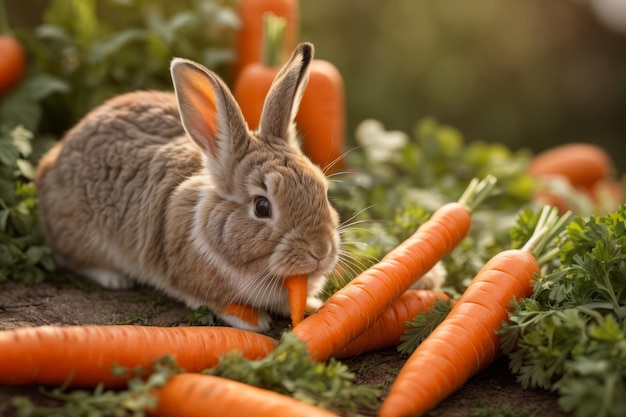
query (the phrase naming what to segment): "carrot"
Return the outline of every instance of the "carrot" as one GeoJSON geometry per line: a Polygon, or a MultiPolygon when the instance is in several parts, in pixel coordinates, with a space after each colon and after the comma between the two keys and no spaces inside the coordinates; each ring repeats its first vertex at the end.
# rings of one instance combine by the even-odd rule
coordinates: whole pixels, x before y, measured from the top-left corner
{"type": "Polygon", "coordinates": [[[337,68],[330,62],[323,60],[313,60],[311,63],[309,81],[302,98],[296,119],[296,123],[303,139],[303,151],[315,163],[327,172],[336,172],[343,166],[342,157],[345,151],[345,136],[346,124],[344,89],[343,79],[337,68]]]}
{"type": "Polygon", "coordinates": [[[545,260],[540,255],[544,248],[562,229],[569,215],[565,215],[559,219],[556,208],[547,208],[543,211],[534,236],[523,249],[503,251],[497,254],[481,269],[445,319],[416,349],[402,368],[379,412],[380,417],[420,416],[459,388],[472,376],[492,363],[501,354],[499,340],[496,331],[508,317],[508,303],[514,298],[528,297],[532,292],[532,282],[535,274],[539,274],[539,265],[545,260]]]}
{"type": "Polygon", "coordinates": [[[448,203],[441,207],[409,238],[390,252],[378,263],[366,270],[329,298],[317,312],[304,319],[293,331],[307,346],[307,350],[314,359],[323,361],[333,356],[380,318],[386,309],[420,277],[427,272],[445,255],[454,249],[465,237],[470,229],[471,219],[469,200],[476,196],[474,203],[479,202],[493,187],[496,178],[488,177],[479,184],[475,180],[458,202],[448,203]]]}
{"type": "Polygon", "coordinates": [[[155,417],[225,417],[270,416],[337,417],[334,413],[274,392],[244,384],[236,381],[214,376],[198,374],[176,374],[164,386],[156,390],[158,402],[156,410],[147,410],[148,414],[155,417]]]}
{"type": "MultiPolygon", "coordinates": [[[[326,60],[312,60],[309,66],[309,80],[301,100],[296,118],[297,127],[302,136],[304,153],[315,163],[323,169],[334,172],[342,166],[341,160],[345,145],[345,104],[343,80],[337,68],[326,60]]],[[[258,128],[266,96],[283,60],[282,49],[286,20],[268,13],[264,18],[264,29],[263,59],[249,64],[242,69],[235,81],[233,93],[250,128],[254,130],[258,128]]]]}
{"type": "Polygon", "coordinates": [[[118,326],[73,326],[65,327],[47,326],[15,329],[0,332],[0,384],[24,385],[29,384],[43,384],[60,385],[71,379],[72,386],[94,386],[101,382],[110,387],[124,386],[129,377],[111,375],[111,367],[116,364],[128,368],[139,366],[146,368],[155,360],[169,354],[176,359],[179,366],[190,372],[198,372],[215,365],[222,354],[237,349],[247,358],[258,359],[274,349],[277,341],[264,335],[227,327],[178,327],[166,328],[142,326],[122,325],[118,326]]]}
{"type": "Polygon", "coordinates": [[[421,312],[425,312],[434,305],[437,299],[447,300],[448,296],[444,293],[435,291],[425,290],[407,290],[390,306],[376,322],[360,335],[333,356],[338,359],[356,356],[363,353],[386,349],[399,345],[401,337],[409,327],[405,323],[410,321],[421,312]]]}
{"type": "Polygon", "coordinates": [[[285,34],[278,47],[282,53],[293,50],[297,42],[299,27],[299,9],[297,0],[240,0],[237,8],[237,12],[241,22],[241,27],[235,38],[235,46],[236,56],[233,69],[233,79],[237,80],[241,75],[242,70],[247,66],[261,61],[263,54],[264,23],[263,18],[264,14],[269,12],[284,19],[285,25],[284,30],[285,34]]]}
{"type": "Polygon", "coordinates": [[[235,80],[233,88],[233,94],[241,109],[245,119],[250,129],[258,129],[265,99],[283,61],[282,55],[283,51],[280,46],[283,42],[286,23],[285,19],[267,12],[263,17],[263,59],[254,61],[241,69],[235,80]]]}
{"type": "Polygon", "coordinates": [[[563,176],[575,187],[590,187],[596,182],[607,177],[611,176],[614,170],[614,164],[609,154],[602,148],[596,145],[585,143],[571,143],[563,145],[557,146],[537,154],[530,162],[526,169],[528,173],[536,177],[555,176],[563,176]]]}
{"type": "Polygon", "coordinates": [[[308,276],[304,275],[299,275],[297,276],[287,277],[283,284],[287,291],[289,301],[292,323],[292,327],[295,327],[303,320],[306,307],[307,297],[307,292],[308,276]]]}
{"type": "Polygon", "coordinates": [[[0,94],[7,92],[15,86],[22,78],[25,70],[26,63],[25,54],[21,45],[14,37],[7,35],[0,35],[0,55],[4,55],[0,62],[0,94]]]}

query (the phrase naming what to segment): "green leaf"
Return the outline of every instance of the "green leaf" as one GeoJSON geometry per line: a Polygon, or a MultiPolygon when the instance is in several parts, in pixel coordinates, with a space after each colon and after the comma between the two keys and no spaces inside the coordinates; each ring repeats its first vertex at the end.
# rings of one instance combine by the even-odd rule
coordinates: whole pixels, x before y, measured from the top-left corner
{"type": "Polygon", "coordinates": [[[11,206],[16,203],[15,195],[16,185],[13,179],[6,179],[0,177],[0,203],[2,203],[2,206],[11,206]]]}
{"type": "Polygon", "coordinates": [[[23,87],[30,98],[38,102],[56,93],[67,93],[69,90],[69,84],[65,81],[52,75],[41,73],[29,77],[24,81],[24,85],[23,87]]]}
{"type": "Polygon", "coordinates": [[[613,315],[606,315],[600,326],[594,323],[589,326],[589,335],[594,338],[602,341],[609,342],[618,342],[624,340],[624,332],[618,323],[613,315]]]}
{"type": "Polygon", "coordinates": [[[42,113],[39,102],[35,99],[31,97],[24,87],[24,83],[20,83],[18,87],[5,94],[0,102],[0,118],[4,126],[11,128],[18,125],[22,125],[33,132],[38,128],[42,113]]]}
{"type": "Polygon", "coordinates": [[[16,165],[21,175],[30,180],[34,180],[35,176],[35,169],[29,160],[19,159],[16,161],[16,165]]]}
{"type": "Polygon", "coordinates": [[[445,300],[437,299],[432,307],[429,308],[427,312],[421,312],[410,322],[406,323],[409,327],[401,338],[402,343],[397,348],[399,352],[405,355],[410,355],[416,349],[419,344],[427,338],[438,325],[442,323],[447,316],[451,309],[452,305],[450,300],[445,300]]]}
{"type": "Polygon", "coordinates": [[[4,165],[9,167],[13,167],[20,155],[20,153],[18,149],[12,141],[4,138],[0,138],[0,163],[4,165]]]}

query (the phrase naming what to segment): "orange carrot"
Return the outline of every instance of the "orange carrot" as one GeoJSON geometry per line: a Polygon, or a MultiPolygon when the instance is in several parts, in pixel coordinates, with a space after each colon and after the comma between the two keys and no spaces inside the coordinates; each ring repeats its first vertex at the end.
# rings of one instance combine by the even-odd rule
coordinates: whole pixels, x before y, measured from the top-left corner
{"type": "Polygon", "coordinates": [[[0,94],[3,94],[13,88],[23,77],[26,67],[26,55],[22,46],[18,40],[12,36],[7,34],[3,35],[0,31],[0,53],[3,57],[0,61],[0,94]]]}
{"type": "Polygon", "coordinates": [[[247,358],[258,359],[274,349],[277,341],[266,336],[229,327],[178,327],[166,328],[142,326],[122,325],[118,326],[75,326],[63,327],[47,326],[15,329],[0,332],[0,384],[24,385],[29,384],[43,384],[60,385],[71,379],[71,386],[94,386],[101,382],[110,387],[124,386],[129,377],[113,376],[110,369],[115,364],[128,368],[139,366],[147,368],[156,360],[168,354],[175,358],[179,366],[190,372],[198,372],[215,365],[221,355],[233,350],[238,350],[247,358]]]}
{"type": "Polygon", "coordinates": [[[255,63],[247,66],[242,70],[234,85],[233,94],[241,109],[244,117],[250,129],[258,129],[260,120],[265,98],[273,81],[277,74],[279,69],[278,67],[268,66],[262,63],[255,63]]]}
{"type": "MultiPolygon", "coordinates": [[[[336,354],[351,341],[357,337],[382,316],[385,310],[420,277],[427,272],[444,256],[454,249],[465,237],[470,229],[471,221],[470,207],[463,202],[447,203],[438,209],[413,235],[386,255],[380,262],[366,270],[329,298],[323,305],[318,312],[305,318],[293,331],[307,346],[307,350],[314,359],[323,361],[336,354]]],[[[495,180],[492,176],[481,183],[481,190],[490,190],[495,180]]],[[[459,201],[465,201],[474,193],[466,193],[459,201]]],[[[470,191],[475,191],[478,185],[473,181],[470,191]]]]}
{"type": "MultiPolygon", "coordinates": [[[[329,62],[322,60],[312,60],[309,67],[309,79],[296,116],[296,123],[303,140],[303,151],[316,164],[329,171],[337,171],[342,165],[341,158],[344,152],[345,132],[345,104],[343,80],[337,68],[329,62]]],[[[265,98],[284,58],[282,49],[286,19],[269,14],[264,17],[264,29],[263,58],[253,62],[242,68],[234,82],[233,93],[250,128],[258,129],[265,98]]]]}
{"type": "Polygon", "coordinates": [[[345,109],[344,86],[342,76],[336,67],[328,61],[320,60],[312,60],[310,67],[310,75],[308,84],[302,98],[296,120],[298,129],[303,139],[303,151],[310,159],[324,170],[331,172],[335,172],[343,166],[342,156],[345,151],[345,126],[346,120],[345,109]]]}
{"type": "Polygon", "coordinates": [[[303,320],[306,307],[307,297],[307,292],[308,276],[304,275],[287,277],[283,284],[287,291],[289,301],[292,323],[292,327],[295,327],[303,320]]]}
{"type": "Polygon", "coordinates": [[[269,12],[284,19],[285,23],[285,35],[278,46],[282,53],[293,50],[297,42],[299,27],[299,9],[297,0],[240,0],[237,9],[241,24],[240,30],[236,33],[235,45],[236,56],[233,71],[233,79],[237,80],[240,76],[243,69],[248,65],[262,61],[263,49],[264,27],[263,18],[264,14],[269,12]]]}
{"type": "Polygon", "coordinates": [[[263,16],[263,58],[253,61],[240,70],[233,87],[233,94],[241,109],[245,119],[250,129],[258,129],[265,99],[276,76],[284,60],[282,47],[286,22],[285,18],[269,13],[263,16]]]}
{"type": "Polygon", "coordinates": [[[253,327],[258,327],[259,321],[259,309],[246,305],[233,303],[228,306],[225,311],[225,314],[229,314],[235,316],[241,320],[249,324],[253,327]]]}
{"type": "Polygon", "coordinates": [[[554,147],[538,154],[532,159],[527,167],[527,172],[532,175],[537,177],[552,176],[561,176],[566,178],[574,187],[590,187],[597,181],[610,176],[614,170],[614,164],[609,154],[602,148],[596,145],[585,143],[571,143],[554,147]]]}
{"type": "Polygon", "coordinates": [[[405,323],[410,321],[421,312],[425,312],[434,305],[437,299],[445,300],[450,299],[445,293],[427,290],[407,290],[390,306],[376,322],[360,335],[333,356],[339,359],[355,356],[363,353],[386,349],[399,345],[401,337],[409,327],[405,323]]]}
{"type": "Polygon", "coordinates": [[[176,374],[165,385],[156,391],[158,402],[156,410],[147,410],[148,414],[157,417],[197,417],[272,416],[337,417],[334,413],[274,392],[244,384],[236,381],[214,376],[198,374],[176,374]]]}
{"type": "Polygon", "coordinates": [[[508,317],[508,303],[514,298],[528,297],[532,292],[532,282],[535,274],[539,274],[539,262],[536,258],[545,244],[562,229],[566,215],[557,223],[556,208],[543,211],[548,215],[545,224],[551,224],[551,236],[546,233],[547,227],[538,225],[537,235],[523,249],[504,251],[494,256],[479,272],[445,319],[416,349],[402,368],[379,412],[380,417],[420,416],[458,389],[472,376],[492,363],[501,353],[499,340],[496,331],[508,317]]]}

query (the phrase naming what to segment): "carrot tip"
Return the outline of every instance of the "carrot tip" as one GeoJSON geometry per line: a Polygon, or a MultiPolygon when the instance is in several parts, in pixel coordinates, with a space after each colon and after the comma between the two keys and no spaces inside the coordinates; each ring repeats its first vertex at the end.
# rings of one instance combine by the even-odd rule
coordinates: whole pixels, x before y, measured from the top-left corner
{"type": "Polygon", "coordinates": [[[259,321],[259,310],[250,306],[246,305],[233,303],[228,306],[224,312],[225,314],[229,314],[235,316],[245,322],[255,327],[258,327],[259,321]]]}
{"type": "Polygon", "coordinates": [[[308,277],[305,275],[297,275],[295,276],[287,277],[283,284],[287,291],[291,315],[292,327],[296,327],[303,319],[306,306],[308,277]]]}

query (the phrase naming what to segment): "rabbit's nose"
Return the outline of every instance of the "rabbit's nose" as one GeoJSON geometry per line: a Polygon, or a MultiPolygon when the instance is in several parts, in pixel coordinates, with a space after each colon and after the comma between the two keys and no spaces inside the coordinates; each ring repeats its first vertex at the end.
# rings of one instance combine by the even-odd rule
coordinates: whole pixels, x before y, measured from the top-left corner
{"type": "Polygon", "coordinates": [[[310,248],[309,254],[318,261],[318,263],[328,256],[329,256],[332,250],[332,245],[326,242],[322,242],[310,248]]]}

